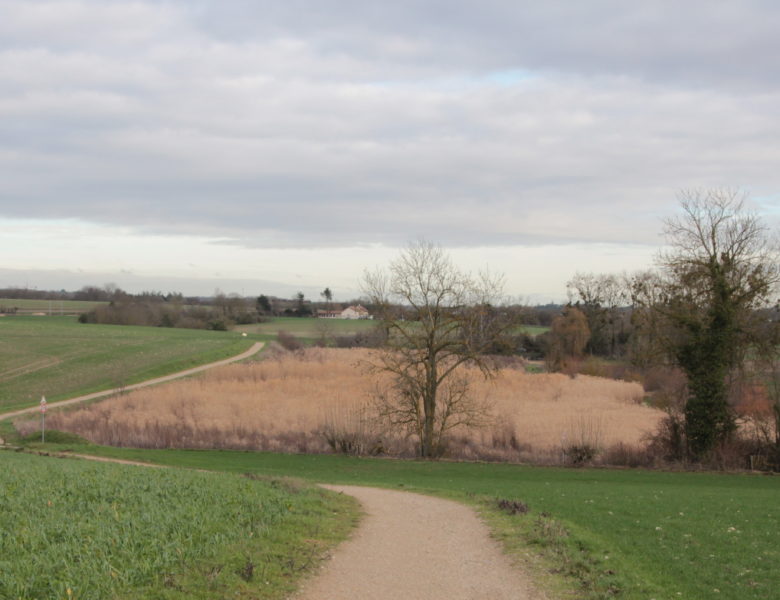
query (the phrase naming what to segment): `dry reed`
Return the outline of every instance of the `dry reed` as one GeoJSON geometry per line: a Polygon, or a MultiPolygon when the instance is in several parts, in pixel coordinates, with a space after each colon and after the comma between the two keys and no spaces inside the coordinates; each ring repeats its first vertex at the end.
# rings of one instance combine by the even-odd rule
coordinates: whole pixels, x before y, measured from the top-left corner
{"type": "MultiPolygon", "coordinates": [[[[146,447],[226,448],[302,452],[351,451],[363,453],[386,451],[404,454],[413,446],[385,432],[370,415],[375,382],[359,364],[370,356],[370,350],[313,348],[256,363],[229,365],[195,378],[141,390],[68,412],[54,413],[46,420],[49,427],[75,433],[100,444],[146,447]],[[357,437],[344,448],[338,448],[339,440],[347,434],[357,437]]],[[[572,378],[557,374],[529,374],[517,369],[505,368],[491,381],[474,380],[474,393],[492,406],[492,425],[478,430],[453,431],[451,447],[452,456],[468,458],[527,459],[534,453],[545,458],[557,456],[568,441],[585,439],[602,447],[620,443],[636,446],[647,432],[654,430],[664,413],[641,405],[642,388],[637,384],[586,376],[572,378]]],[[[17,424],[22,432],[36,427],[34,420],[17,424]]]]}

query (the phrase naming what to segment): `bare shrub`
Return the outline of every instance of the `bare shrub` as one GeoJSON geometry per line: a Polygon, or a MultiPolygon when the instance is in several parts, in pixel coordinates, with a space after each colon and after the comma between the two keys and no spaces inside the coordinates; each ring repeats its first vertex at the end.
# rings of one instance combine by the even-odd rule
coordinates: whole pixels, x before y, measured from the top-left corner
{"type": "Polygon", "coordinates": [[[681,384],[685,382],[685,376],[678,368],[667,366],[654,366],[645,370],[644,374],[642,379],[645,391],[650,392],[673,390],[679,388],[681,384]]]}
{"type": "Polygon", "coordinates": [[[680,462],[685,460],[687,455],[687,440],[685,434],[685,420],[684,409],[688,394],[687,379],[680,369],[666,369],[658,372],[652,384],[658,387],[653,395],[653,405],[667,413],[665,417],[659,421],[655,430],[649,435],[647,448],[648,452],[659,460],[670,462],[680,462]]]}
{"type": "Polygon", "coordinates": [[[490,431],[491,445],[493,448],[504,449],[519,450],[521,445],[517,438],[517,434],[514,422],[509,415],[501,415],[496,419],[494,424],[490,431]]]}
{"type": "Polygon", "coordinates": [[[277,331],[277,342],[286,350],[294,352],[295,351],[299,351],[303,349],[303,345],[295,336],[290,333],[283,330],[277,331]]]}
{"type": "Polygon", "coordinates": [[[599,455],[600,463],[604,465],[634,468],[643,467],[651,467],[656,465],[655,457],[650,453],[644,445],[637,445],[620,442],[605,448],[599,455]]]}
{"type": "Polygon", "coordinates": [[[592,462],[600,452],[602,446],[603,424],[601,418],[592,415],[582,415],[578,418],[571,420],[570,425],[563,437],[561,447],[565,462],[574,466],[583,466],[592,462]]]}
{"type": "Polygon", "coordinates": [[[336,347],[341,348],[378,348],[384,343],[387,337],[386,332],[380,327],[375,327],[369,330],[357,332],[352,334],[347,334],[335,336],[333,341],[336,347]]]}
{"type": "Polygon", "coordinates": [[[633,381],[638,382],[642,380],[641,374],[627,363],[619,361],[609,361],[598,357],[590,356],[583,361],[579,367],[579,373],[592,376],[627,381],[633,381]]]}
{"type": "Polygon", "coordinates": [[[384,436],[380,430],[376,416],[366,403],[357,405],[355,404],[332,408],[325,417],[325,422],[321,428],[320,432],[333,452],[351,455],[381,455],[387,451],[386,444],[383,440],[384,436]]]}
{"type": "Polygon", "coordinates": [[[504,499],[498,499],[496,502],[496,506],[501,510],[511,515],[524,514],[529,513],[529,507],[527,504],[520,501],[504,499]]]}

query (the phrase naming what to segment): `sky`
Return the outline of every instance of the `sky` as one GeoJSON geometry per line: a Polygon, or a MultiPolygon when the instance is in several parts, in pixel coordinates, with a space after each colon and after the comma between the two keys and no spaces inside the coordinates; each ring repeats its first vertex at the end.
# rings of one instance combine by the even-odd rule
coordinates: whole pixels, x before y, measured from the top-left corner
{"type": "Polygon", "coordinates": [[[443,245],[460,268],[505,273],[508,294],[532,302],[560,301],[566,297],[566,282],[577,272],[631,271],[650,267],[662,243],[662,219],[676,215],[680,190],[737,187],[750,195],[750,205],[775,231],[780,227],[780,4],[772,0],[621,1],[375,0],[133,0],[0,0],[0,286],[72,290],[112,282],[129,291],[158,290],[205,296],[215,292],[290,296],[299,290],[316,299],[326,286],[342,301],[358,296],[362,271],[388,265],[406,244],[421,239],[443,245]]]}

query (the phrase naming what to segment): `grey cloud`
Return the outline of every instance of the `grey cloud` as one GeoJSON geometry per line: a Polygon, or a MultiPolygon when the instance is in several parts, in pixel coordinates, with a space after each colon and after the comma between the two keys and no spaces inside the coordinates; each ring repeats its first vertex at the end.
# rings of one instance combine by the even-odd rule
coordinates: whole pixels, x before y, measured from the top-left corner
{"type": "Polygon", "coordinates": [[[764,85],[777,82],[780,9],[773,0],[752,0],[736,3],[725,0],[657,1],[631,4],[620,0],[525,2],[486,0],[479,3],[449,0],[388,2],[352,0],[335,5],[314,0],[280,3],[243,0],[218,5],[202,4],[191,15],[202,29],[224,40],[253,40],[260,36],[280,37],[299,36],[311,39],[320,52],[362,54],[376,61],[419,62],[449,70],[474,70],[518,68],[539,69],[594,74],[608,74],[720,86],[726,83],[764,85]]]}
{"type": "Polygon", "coordinates": [[[679,187],[738,184],[771,196],[780,186],[777,107],[778,8],[771,2],[660,2],[629,6],[622,2],[562,3],[488,3],[347,2],[337,5],[314,2],[0,2],[0,89],[0,216],[69,217],[134,226],[145,231],[208,235],[227,243],[255,246],[326,246],[380,242],[394,244],[422,236],[453,245],[595,241],[657,243],[657,219],[671,208],[679,187]]]}

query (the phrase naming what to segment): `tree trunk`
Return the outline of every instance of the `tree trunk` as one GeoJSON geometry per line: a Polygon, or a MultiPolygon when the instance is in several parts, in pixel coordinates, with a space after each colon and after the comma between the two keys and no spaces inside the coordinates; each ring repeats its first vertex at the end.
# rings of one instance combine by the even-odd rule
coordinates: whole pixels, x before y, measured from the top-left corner
{"type": "Polygon", "coordinates": [[[421,442],[421,456],[424,458],[433,458],[438,454],[438,450],[435,435],[436,402],[437,392],[437,373],[436,362],[431,353],[429,354],[426,377],[427,377],[426,386],[423,402],[424,421],[423,426],[423,434],[421,442]]]}

